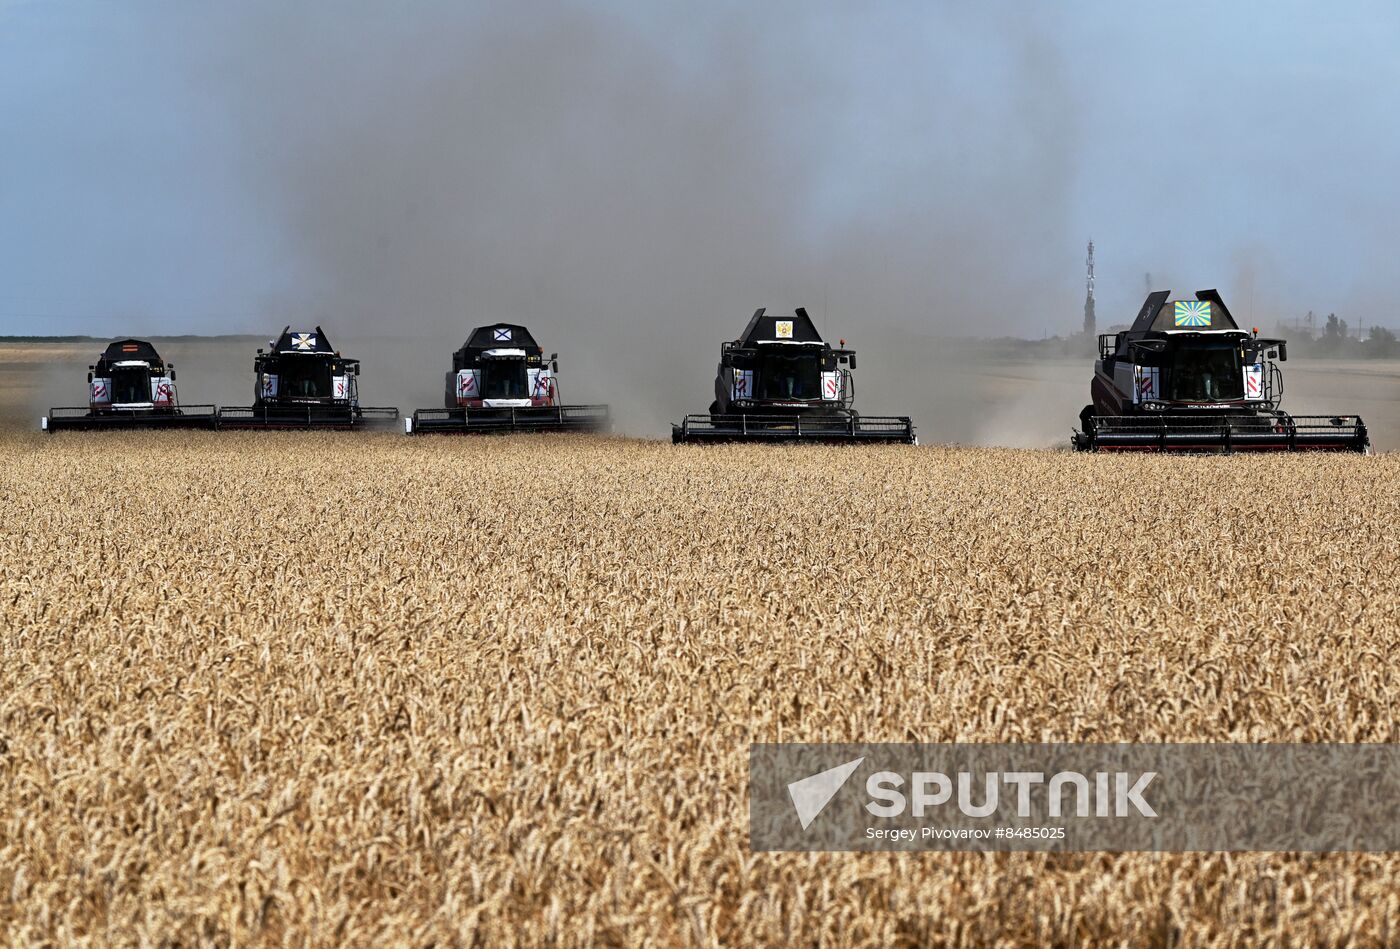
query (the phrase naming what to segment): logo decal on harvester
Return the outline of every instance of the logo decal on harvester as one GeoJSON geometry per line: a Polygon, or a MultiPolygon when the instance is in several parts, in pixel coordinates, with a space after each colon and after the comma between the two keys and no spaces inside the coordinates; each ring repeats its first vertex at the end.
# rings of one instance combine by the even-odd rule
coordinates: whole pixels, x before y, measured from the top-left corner
{"type": "Polygon", "coordinates": [[[793,336],[793,321],[787,320],[788,321],[780,320],[775,322],[775,332],[776,338],[783,339],[791,339],[793,336]]]}
{"type": "Polygon", "coordinates": [[[511,341],[512,337],[512,331],[508,328],[496,328],[494,331],[494,341],[511,341]]]}
{"type": "Polygon", "coordinates": [[[861,757],[836,767],[788,784],[787,791],[798,816],[802,829],[806,830],[844,785],[854,771],[866,758],[861,757]]]}
{"type": "Polygon", "coordinates": [[[294,333],[292,337],[292,342],[294,349],[302,351],[310,351],[314,350],[316,343],[316,338],[314,333],[294,333]]]}
{"type": "Polygon", "coordinates": [[[1174,325],[1189,327],[1208,327],[1212,324],[1211,304],[1207,301],[1175,301],[1174,306],[1174,325]]]}

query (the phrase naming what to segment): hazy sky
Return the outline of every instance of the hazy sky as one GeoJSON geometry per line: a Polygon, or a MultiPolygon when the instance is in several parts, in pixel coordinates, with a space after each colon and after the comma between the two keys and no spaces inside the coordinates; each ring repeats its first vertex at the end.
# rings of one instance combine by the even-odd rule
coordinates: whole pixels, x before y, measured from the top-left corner
{"type": "Polygon", "coordinates": [[[913,331],[1035,335],[1078,328],[1086,237],[1098,244],[1100,323],[1128,319],[1142,300],[1145,271],[1178,291],[1219,285],[1237,312],[1257,320],[1315,309],[1393,325],[1400,243],[1400,7],[1394,4],[1236,3],[515,3],[0,0],[0,334],[268,332],[291,320],[428,336],[499,318],[585,322],[609,333],[641,320],[710,320],[732,337],[753,307],[807,304],[835,322],[913,331]]]}

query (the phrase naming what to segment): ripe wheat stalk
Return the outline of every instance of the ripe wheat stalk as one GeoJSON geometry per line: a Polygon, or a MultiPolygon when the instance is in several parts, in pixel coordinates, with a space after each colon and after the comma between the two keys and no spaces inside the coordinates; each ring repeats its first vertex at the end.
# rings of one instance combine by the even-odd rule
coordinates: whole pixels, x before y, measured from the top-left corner
{"type": "Polygon", "coordinates": [[[0,928],[12,941],[147,942],[714,944],[740,942],[903,944],[1394,942],[1400,917],[1400,861],[1385,855],[754,854],[747,851],[747,744],[752,741],[1396,741],[1400,457],[1113,458],[1012,450],[728,447],[692,449],[610,438],[403,439],[389,435],[282,434],[37,436],[6,433],[0,487],[0,928]]]}

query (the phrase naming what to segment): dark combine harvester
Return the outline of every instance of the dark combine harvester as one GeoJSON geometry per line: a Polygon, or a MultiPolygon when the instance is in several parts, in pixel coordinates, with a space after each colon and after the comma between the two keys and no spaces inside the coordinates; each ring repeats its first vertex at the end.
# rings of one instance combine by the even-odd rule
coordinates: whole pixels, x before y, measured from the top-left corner
{"type": "Polygon", "coordinates": [[[255,358],[255,403],[250,407],[224,407],[218,411],[220,428],[357,428],[378,424],[392,424],[399,416],[398,408],[366,408],[359,404],[357,383],[360,367],[358,360],[344,358],[333,348],[318,325],[313,332],[292,332],[288,326],[266,353],[260,348],[255,358]]]}
{"type": "Polygon", "coordinates": [[[513,433],[606,431],[611,424],[607,405],[564,405],[559,402],[557,353],[545,360],[542,349],[523,325],[499,323],[475,328],[462,348],[453,355],[453,370],[447,373],[443,409],[420,409],[404,422],[408,434],[447,433],[513,433]]]}
{"type": "Polygon", "coordinates": [[[1240,329],[1216,290],[1197,291],[1195,300],[1170,300],[1168,290],[1151,293],[1129,330],[1101,336],[1091,391],[1093,402],[1080,413],[1081,429],[1073,433],[1074,448],[1089,451],[1120,450],[1191,452],[1289,451],[1370,451],[1367,429],[1359,416],[1295,416],[1277,409],[1282,397],[1282,374],[1275,361],[1286,361],[1286,341],[1262,338],[1240,329]]]}
{"type": "Polygon", "coordinates": [[[57,407],[41,420],[41,428],[50,432],[62,430],[134,428],[213,428],[217,422],[213,405],[180,406],[175,383],[175,366],[164,362],[150,342],[134,339],[125,339],[110,343],[88,373],[89,403],[87,407],[57,407]]]}
{"type": "Polygon", "coordinates": [[[844,348],[834,349],[823,341],[804,308],[798,307],[794,316],[768,316],[762,307],[756,311],[738,340],[723,343],[715,387],[716,397],[707,415],[691,415],[672,427],[673,443],[740,441],[887,442],[918,444],[909,417],[863,417],[853,410],[854,388],[851,372],[856,368],[855,351],[844,348]]]}

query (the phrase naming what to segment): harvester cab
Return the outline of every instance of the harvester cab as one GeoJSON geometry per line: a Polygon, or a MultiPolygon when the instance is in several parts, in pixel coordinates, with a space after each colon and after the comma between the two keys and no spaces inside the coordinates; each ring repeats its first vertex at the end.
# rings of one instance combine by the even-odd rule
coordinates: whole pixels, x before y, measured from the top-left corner
{"type": "Polygon", "coordinates": [[[1279,363],[1287,359],[1286,340],[1258,336],[1239,327],[1217,290],[1201,290],[1193,300],[1171,300],[1169,290],[1151,293],[1129,329],[1101,336],[1091,389],[1092,403],[1084,408],[1072,443],[1077,450],[1138,450],[1215,452],[1281,450],[1368,451],[1370,441],[1364,424],[1358,416],[1294,416],[1279,409],[1284,389],[1279,363]]]}
{"type": "Polygon", "coordinates": [[[527,328],[519,324],[498,323],[475,328],[461,348],[454,353],[452,369],[445,377],[444,409],[420,409],[404,422],[408,434],[574,431],[605,431],[611,423],[607,405],[563,405],[559,395],[557,352],[547,358],[527,328]]]}
{"type": "Polygon", "coordinates": [[[857,355],[842,342],[839,349],[824,342],[804,308],[799,307],[792,316],[769,316],[764,308],[757,309],[738,340],[723,343],[715,384],[715,398],[707,415],[691,415],[671,427],[673,442],[736,441],[863,441],[917,443],[909,417],[861,417],[852,407],[854,396],[853,372],[857,355]]]}
{"type": "Polygon", "coordinates": [[[269,342],[268,351],[259,349],[255,357],[254,403],[251,407],[224,408],[219,411],[219,426],[233,428],[354,428],[379,423],[392,424],[398,417],[398,408],[368,408],[360,406],[358,392],[359,360],[346,358],[333,348],[320,326],[311,332],[293,331],[289,325],[277,340],[269,342]]]}
{"type": "Polygon", "coordinates": [[[55,407],[41,421],[41,428],[50,432],[65,429],[193,427],[214,427],[216,417],[213,405],[181,406],[178,401],[175,366],[164,361],[150,342],[126,338],[109,344],[87,374],[89,398],[87,407],[55,407]]]}

